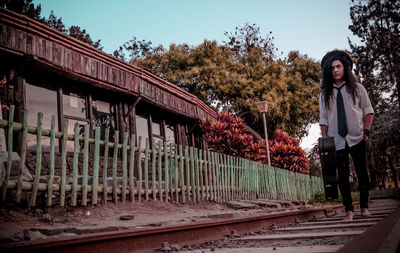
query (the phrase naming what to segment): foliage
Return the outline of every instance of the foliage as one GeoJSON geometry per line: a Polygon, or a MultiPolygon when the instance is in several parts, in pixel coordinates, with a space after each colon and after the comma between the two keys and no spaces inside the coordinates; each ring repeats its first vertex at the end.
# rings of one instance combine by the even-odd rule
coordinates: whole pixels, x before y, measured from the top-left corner
{"type": "Polygon", "coordinates": [[[269,135],[273,135],[276,129],[281,129],[293,136],[302,137],[307,133],[306,128],[310,123],[316,122],[318,115],[319,73],[320,66],[318,62],[298,52],[291,52],[284,60],[275,60],[276,49],[273,43],[273,38],[270,33],[262,37],[259,26],[246,24],[242,27],[237,27],[234,33],[225,33],[229,40],[221,45],[214,41],[206,40],[198,46],[180,45],[171,44],[168,50],[160,46],[150,51],[144,59],[134,60],[134,64],[151,72],[177,85],[196,96],[209,106],[221,111],[228,111],[241,116],[246,123],[258,132],[264,132],[262,118],[255,105],[255,101],[266,100],[270,101],[268,113],[268,127],[269,135]]]}
{"type": "Polygon", "coordinates": [[[273,42],[274,38],[271,31],[267,34],[265,38],[260,36],[260,28],[254,24],[245,23],[243,27],[236,27],[234,32],[224,32],[224,35],[229,39],[223,43],[228,46],[231,50],[234,58],[239,61],[245,62],[249,55],[251,55],[251,51],[256,50],[261,52],[261,57],[263,61],[267,62],[271,62],[275,57],[275,53],[278,49],[275,46],[273,42]]]}
{"type": "Polygon", "coordinates": [[[309,174],[315,176],[319,177],[323,177],[321,164],[320,161],[318,149],[318,144],[315,144],[313,148],[309,151],[308,155],[307,155],[309,163],[309,170],[310,170],[309,174]]]}
{"type": "Polygon", "coordinates": [[[374,123],[371,130],[369,154],[368,155],[372,181],[376,185],[380,180],[376,177],[384,177],[389,168],[392,172],[393,176],[396,177],[396,166],[399,167],[400,155],[400,132],[399,128],[400,122],[400,23],[400,2],[396,0],[378,0],[360,1],[352,0],[352,5],[350,9],[350,16],[353,24],[348,27],[354,34],[361,39],[361,44],[357,45],[349,41],[352,52],[352,56],[355,60],[356,72],[369,93],[375,113],[374,123]]]}
{"type": "MultiPolygon", "coordinates": [[[[325,193],[321,193],[315,194],[311,200],[309,202],[310,204],[325,203],[343,203],[342,195],[341,194],[340,190],[338,190],[338,197],[337,199],[333,199],[327,200],[325,197],[325,193]]],[[[352,191],[351,193],[352,201],[355,202],[359,201],[359,200],[352,191]]]]}
{"type": "Polygon", "coordinates": [[[101,40],[93,41],[91,37],[86,31],[86,29],[82,29],[78,26],[74,26],[74,25],[69,28],[69,31],[68,35],[75,38],[92,46],[98,49],[102,50],[103,48],[100,43],[101,43],[101,40]]]}
{"type": "Polygon", "coordinates": [[[39,21],[43,21],[43,20],[40,16],[41,10],[41,6],[40,4],[36,6],[32,3],[34,1],[32,0],[0,0],[0,7],[5,8],[12,11],[28,16],[28,17],[39,21]]]}
{"type": "Polygon", "coordinates": [[[138,40],[134,36],[133,39],[125,43],[116,50],[113,52],[113,56],[118,58],[124,61],[128,61],[130,60],[133,62],[139,59],[143,59],[154,49],[151,47],[152,41],[138,40]]]}
{"type": "MultiPolygon", "coordinates": [[[[208,144],[210,150],[234,156],[237,156],[267,164],[268,160],[266,150],[265,140],[255,142],[252,136],[247,133],[242,119],[228,112],[218,113],[217,120],[213,123],[209,118],[201,123],[201,127],[204,133],[204,137],[208,144]]],[[[308,161],[304,151],[299,146],[299,142],[296,138],[291,137],[285,132],[277,130],[275,134],[275,139],[269,141],[269,147],[271,159],[271,165],[277,167],[300,173],[309,174],[308,161]]]]}
{"type": "Polygon", "coordinates": [[[0,0],[0,7],[2,7],[10,10],[27,16],[42,23],[43,23],[56,30],[66,34],[90,45],[98,49],[102,50],[104,48],[100,45],[101,40],[94,41],[84,28],[83,30],[78,26],[72,26],[67,29],[63,23],[61,18],[57,17],[52,10],[48,19],[41,17],[41,6],[40,4],[36,6],[32,2],[32,0],[0,0]]]}
{"type": "Polygon", "coordinates": [[[362,43],[361,45],[357,45],[349,41],[352,51],[352,56],[357,60],[356,64],[357,70],[370,94],[374,94],[374,103],[375,109],[380,109],[379,105],[387,106],[393,103],[397,102],[400,107],[400,30],[400,2],[397,0],[378,0],[360,1],[352,0],[352,5],[350,9],[350,16],[353,22],[349,27],[353,34],[360,38],[362,43]]]}
{"type": "Polygon", "coordinates": [[[285,132],[276,129],[275,135],[275,139],[269,141],[271,161],[271,165],[275,167],[283,168],[295,172],[300,172],[305,174],[309,174],[309,166],[307,157],[304,151],[300,148],[299,143],[297,139],[290,136],[285,132]]]}
{"type": "Polygon", "coordinates": [[[241,157],[245,158],[249,158],[250,147],[253,142],[253,137],[246,133],[244,124],[242,119],[238,117],[234,116],[228,112],[224,112],[217,115],[217,119],[214,123],[208,118],[201,123],[201,127],[204,132],[204,138],[208,144],[210,150],[216,152],[223,153],[228,155],[241,157]]]}

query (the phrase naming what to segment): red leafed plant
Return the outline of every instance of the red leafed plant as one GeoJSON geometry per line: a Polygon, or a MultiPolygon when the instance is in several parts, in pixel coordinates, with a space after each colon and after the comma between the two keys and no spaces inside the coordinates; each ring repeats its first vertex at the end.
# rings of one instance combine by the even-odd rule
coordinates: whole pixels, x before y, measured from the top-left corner
{"type": "Polygon", "coordinates": [[[269,145],[271,160],[271,165],[275,167],[283,168],[291,171],[309,174],[309,167],[308,160],[304,151],[299,145],[299,141],[295,138],[290,136],[285,132],[280,130],[275,130],[275,139],[269,141],[269,145]]]}
{"type": "Polygon", "coordinates": [[[250,151],[250,146],[253,142],[253,137],[246,133],[244,125],[243,120],[235,116],[228,112],[222,112],[224,113],[219,113],[215,122],[213,122],[208,118],[200,124],[204,132],[204,137],[207,142],[209,146],[209,150],[234,156],[247,157],[250,151]]]}
{"type": "MultiPolygon", "coordinates": [[[[204,137],[209,146],[209,150],[234,156],[238,156],[266,164],[268,163],[265,145],[265,140],[254,142],[253,137],[246,133],[245,127],[242,119],[228,112],[218,113],[217,119],[214,123],[208,118],[200,124],[204,132],[204,137]]],[[[300,148],[298,140],[290,136],[285,132],[278,130],[275,133],[275,139],[269,141],[269,147],[272,166],[281,168],[296,172],[307,174],[309,173],[309,167],[308,160],[304,151],[300,148]]]]}

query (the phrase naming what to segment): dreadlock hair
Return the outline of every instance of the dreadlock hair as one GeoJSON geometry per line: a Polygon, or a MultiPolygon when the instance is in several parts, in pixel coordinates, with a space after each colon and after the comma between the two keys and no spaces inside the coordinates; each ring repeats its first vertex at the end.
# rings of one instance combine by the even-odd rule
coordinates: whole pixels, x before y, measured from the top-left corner
{"type": "Polygon", "coordinates": [[[333,96],[333,86],[335,81],[332,74],[332,65],[333,61],[338,60],[341,62],[344,68],[344,73],[343,80],[345,85],[348,92],[352,95],[353,103],[355,103],[355,99],[358,93],[359,93],[355,78],[352,72],[351,66],[351,62],[349,62],[346,58],[339,56],[334,56],[327,60],[326,64],[324,64],[323,68],[322,91],[325,107],[329,109],[329,101],[333,96]]]}

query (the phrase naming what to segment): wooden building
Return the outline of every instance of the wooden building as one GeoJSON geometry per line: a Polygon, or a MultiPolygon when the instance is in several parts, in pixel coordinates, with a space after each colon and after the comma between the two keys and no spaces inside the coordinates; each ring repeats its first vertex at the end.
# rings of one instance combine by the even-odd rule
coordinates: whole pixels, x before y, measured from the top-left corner
{"type": "MultiPolygon", "coordinates": [[[[103,132],[106,127],[123,132],[127,131],[151,140],[163,140],[177,145],[203,147],[199,122],[207,117],[216,117],[216,112],[207,106],[195,96],[149,72],[122,61],[106,53],[25,16],[0,8],[0,79],[7,78],[7,85],[0,88],[1,105],[16,105],[15,121],[22,122],[23,110],[28,110],[28,125],[36,125],[38,111],[43,113],[43,128],[50,129],[51,115],[56,116],[56,130],[63,131],[64,120],[69,119],[68,134],[73,134],[73,126],[77,122],[81,125],[89,124],[92,134],[95,127],[100,126],[103,132]]],[[[28,149],[33,149],[36,143],[35,136],[28,136],[28,149]]],[[[43,142],[43,151],[49,148],[49,143],[43,142]]],[[[3,118],[8,116],[3,112],[3,118]]]]}

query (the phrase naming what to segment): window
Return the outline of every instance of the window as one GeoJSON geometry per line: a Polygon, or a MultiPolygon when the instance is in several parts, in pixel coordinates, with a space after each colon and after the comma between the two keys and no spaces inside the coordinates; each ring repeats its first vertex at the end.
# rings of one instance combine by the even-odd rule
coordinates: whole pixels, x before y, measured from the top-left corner
{"type": "Polygon", "coordinates": [[[105,135],[105,129],[108,128],[110,129],[109,137],[109,141],[114,142],[115,126],[114,116],[115,112],[115,106],[111,106],[111,104],[110,103],[99,100],[93,100],[92,103],[92,109],[93,125],[93,129],[94,131],[95,127],[100,127],[101,134],[100,139],[104,141],[105,135]]]}
{"type": "MultiPolygon", "coordinates": [[[[57,92],[43,87],[36,86],[26,83],[25,89],[26,99],[26,108],[28,111],[28,125],[37,127],[37,116],[39,112],[43,112],[42,129],[51,129],[51,116],[54,115],[55,117],[55,128],[58,132],[58,121],[57,98],[57,92]]],[[[36,150],[36,135],[28,134],[27,139],[27,148],[30,150],[36,150]]],[[[42,136],[42,151],[50,151],[50,138],[46,136],[46,137],[42,136]]],[[[55,143],[55,149],[58,150],[58,140],[55,143]]]]}
{"type": "MultiPolygon", "coordinates": [[[[142,116],[138,115],[136,115],[136,127],[137,141],[139,141],[139,136],[143,137],[142,138],[141,146],[139,147],[144,148],[145,146],[146,137],[147,138],[149,138],[148,123],[148,119],[142,116]]],[[[139,145],[138,142],[137,145],[139,145]]]]}
{"type": "Polygon", "coordinates": [[[80,94],[70,92],[66,94],[63,94],[63,112],[65,117],[71,116],[73,117],[86,119],[87,117],[86,102],[85,96],[80,94]]]}

